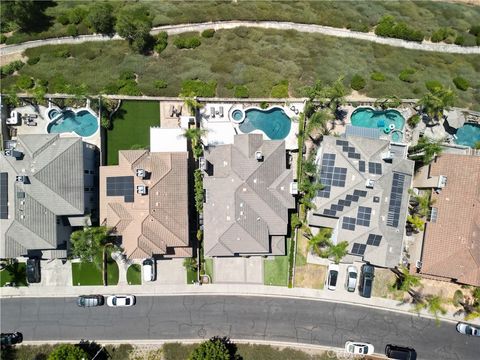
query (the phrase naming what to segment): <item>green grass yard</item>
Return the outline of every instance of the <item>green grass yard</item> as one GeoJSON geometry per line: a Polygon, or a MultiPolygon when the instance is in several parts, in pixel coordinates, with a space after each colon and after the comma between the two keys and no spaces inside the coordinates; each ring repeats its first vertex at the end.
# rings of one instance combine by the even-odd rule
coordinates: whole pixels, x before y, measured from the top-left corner
{"type": "Polygon", "coordinates": [[[107,159],[108,165],[113,165],[118,164],[118,150],[128,150],[134,148],[145,148],[149,147],[149,128],[152,126],[160,126],[160,110],[158,101],[122,101],[121,106],[113,118],[113,128],[107,132],[107,159]]]}
{"type": "Polygon", "coordinates": [[[141,285],[142,282],[141,277],[141,265],[137,264],[131,264],[127,270],[127,281],[129,285],[141,285]]]}
{"type": "Polygon", "coordinates": [[[111,254],[113,250],[114,249],[110,246],[109,245],[106,249],[107,259],[107,268],[106,266],[107,274],[107,285],[117,285],[119,280],[119,270],[118,265],[116,261],[112,259],[111,254]]]}
{"type": "Polygon", "coordinates": [[[28,286],[26,278],[26,263],[18,263],[18,262],[8,266],[0,271],[0,287],[4,287],[7,282],[15,282],[19,286],[28,286]]]}
{"type": "MultiPolygon", "coordinates": [[[[78,262],[72,263],[72,282],[74,286],[85,286],[104,285],[103,280],[102,263],[103,265],[103,248],[100,248],[94,258],[92,262],[78,262]]],[[[117,285],[119,278],[119,271],[117,263],[111,258],[111,247],[107,247],[107,262],[106,266],[107,276],[107,285],[117,285]]]]}
{"type": "Polygon", "coordinates": [[[209,258],[210,259],[205,259],[204,268],[205,266],[205,273],[210,277],[210,281],[213,282],[213,259],[209,258]]]}
{"type": "MultiPolygon", "coordinates": [[[[288,255],[284,256],[275,256],[273,260],[269,259],[264,259],[264,285],[283,286],[288,286],[288,255]]],[[[287,252],[289,251],[290,247],[291,240],[289,238],[287,241],[287,252]]]]}
{"type": "Polygon", "coordinates": [[[197,282],[197,272],[196,270],[194,271],[190,269],[187,269],[186,273],[187,279],[187,284],[192,284],[196,282],[197,282]]]}

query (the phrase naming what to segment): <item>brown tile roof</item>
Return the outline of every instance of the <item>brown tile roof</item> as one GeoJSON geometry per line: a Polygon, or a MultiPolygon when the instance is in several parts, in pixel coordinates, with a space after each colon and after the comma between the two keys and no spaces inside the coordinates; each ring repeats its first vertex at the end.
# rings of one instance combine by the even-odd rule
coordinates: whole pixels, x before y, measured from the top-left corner
{"type": "Polygon", "coordinates": [[[447,176],[446,186],[437,194],[433,192],[434,207],[438,209],[438,216],[436,221],[427,224],[424,238],[421,273],[453,279],[461,283],[480,286],[480,157],[449,154],[444,154],[431,165],[430,176],[443,175],[447,176]]]}
{"type": "Polygon", "coordinates": [[[188,190],[187,153],[151,153],[145,150],[119,151],[119,165],[113,166],[105,166],[100,168],[100,217],[102,222],[106,220],[106,225],[114,228],[115,233],[122,236],[122,243],[128,258],[145,258],[154,255],[163,255],[167,257],[176,257],[191,256],[192,251],[189,245],[188,216],[188,190]],[[108,177],[133,176],[134,182],[134,202],[125,202],[124,196],[107,196],[106,182],[108,177]],[[136,193],[136,185],[148,185],[148,195],[143,196],[136,193]],[[145,169],[149,175],[145,180],[136,176],[136,169],[145,169]]]}

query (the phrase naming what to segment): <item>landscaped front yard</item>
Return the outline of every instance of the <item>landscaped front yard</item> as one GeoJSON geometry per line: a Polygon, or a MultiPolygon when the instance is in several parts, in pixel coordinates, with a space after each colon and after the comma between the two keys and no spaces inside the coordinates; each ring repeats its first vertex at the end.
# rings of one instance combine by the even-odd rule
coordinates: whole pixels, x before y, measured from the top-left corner
{"type": "Polygon", "coordinates": [[[127,270],[127,281],[129,285],[141,285],[142,282],[141,277],[141,265],[137,264],[131,264],[127,270]]]}
{"type": "MultiPolygon", "coordinates": [[[[87,286],[104,285],[103,278],[103,248],[100,248],[94,258],[92,262],[80,262],[72,263],[72,282],[74,286],[87,286]]],[[[112,259],[111,254],[112,249],[107,246],[107,262],[106,266],[107,276],[107,285],[117,285],[119,278],[119,271],[117,263],[112,259]]]]}
{"type": "Polygon", "coordinates": [[[264,285],[283,286],[288,286],[288,260],[289,258],[288,253],[290,250],[291,239],[288,239],[286,244],[287,252],[286,256],[275,256],[274,259],[264,259],[264,285]]]}
{"type": "Polygon", "coordinates": [[[21,263],[17,262],[12,264],[8,265],[4,269],[0,271],[0,287],[4,287],[6,283],[14,283],[18,286],[28,286],[26,279],[26,263],[21,263]]]}
{"type": "Polygon", "coordinates": [[[149,147],[149,130],[151,126],[160,126],[160,107],[158,101],[143,101],[123,100],[121,106],[114,115],[112,123],[112,129],[107,132],[107,161],[108,165],[114,165],[118,164],[118,150],[140,149],[149,147]]]}
{"type": "Polygon", "coordinates": [[[294,287],[310,288],[317,289],[323,289],[327,270],[325,266],[313,264],[308,264],[306,260],[308,252],[308,240],[303,235],[301,229],[298,233],[297,253],[296,255],[295,272],[294,287]]]}

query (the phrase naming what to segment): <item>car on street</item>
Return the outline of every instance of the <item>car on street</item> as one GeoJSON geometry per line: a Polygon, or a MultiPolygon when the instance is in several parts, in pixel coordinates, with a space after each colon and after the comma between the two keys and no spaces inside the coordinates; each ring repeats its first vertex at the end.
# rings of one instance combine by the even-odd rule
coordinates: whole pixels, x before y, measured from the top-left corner
{"type": "Polygon", "coordinates": [[[145,259],[142,264],[143,272],[143,281],[145,282],[154,281],[155,279],[155,261],[152,259],[145,259]]]}
{"type": "Polygon", "coordinates": [[[339,266],[336,264],[330,264],[328,268],[327,279],[326,284],[328,289],[331,290],[335,290],[338,278],[339,270],[339,266]]]}
{"type": "Polygon", "coordinates": [[[357,355],[366,355],[373,354],[374,350],[374,346],[372,344],[360,342],[348,341],[345,344],[345,351],[348,353],[357,355]]]}
{"type": "Polygon", "coordinates": [[[374,268],[372,265],[368,264],[364,264],[361,268],[361,275],[359,291],[361,296],[366,298],[370,298],[371,296],[373,286],[374,272],[374,268]]]}
{"type": "Polygon", "coordinates": [[[2,348],[20,343],[23,341],[23,337],[22,333],[18,332],[13,332],[15,333],[1,333],[1,348],[2,348]]]}
{"type": "Polygon", "coordinates": [[[480,327],[475,326],[465,323],[461,323],[461,322],[456,325],[456,327],[457,331],[462,334],[472,336],[480,336],[480,327]]]}
{"type": "Polygon", "coordinates": [[[26,269],[27,279],[28,283],[38,283],[41,281],[40,268],[40,260],[37,258],[29,258],[27,261],[26,265],[26,269]]]}
{"type": "Polygon", "coordinates": [[[351,265],[347,267],[347,273],[345,285],[345,289],[349,292],[354,292],[356,288],[357,284],[357,276],[358,272],[356,267],[352,265],[351,265]]]}
{"type": "Polygon", "coordinates": [[[100,306],[104,305],[104,297],[101,295],[82,295],[77,298],[77,305],[80,307],[93,307],[100,306]]]}
{"type": "Polygon", "coordinates": [[[417,355],[416,351],[412,348],[401,346],[389,344],[385,347],[385,354],[389,359],[404,360],[416,360],[417,356],[417,355]]]}
{"type": "Polygon", "coordinates": [[[129,307],[135,305],[135,296],[131,295],[114,295],[112,296],[108,296],[106,302],[109,307],[129,307]]]}

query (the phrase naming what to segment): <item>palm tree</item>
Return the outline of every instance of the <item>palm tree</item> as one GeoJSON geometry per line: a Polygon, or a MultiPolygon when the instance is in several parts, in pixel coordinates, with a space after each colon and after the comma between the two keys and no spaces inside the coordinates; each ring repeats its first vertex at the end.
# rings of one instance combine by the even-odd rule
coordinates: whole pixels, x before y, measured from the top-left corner
{"type": "Polygon", "coordinates": [[[312,177],[317,173],[317,165],[316,167],[314,155],[310,155],[308,159],[304,161],[302,167],[303,167],[303,171],[307,176],[312,177]]]}
{"type": "Polygon", "coordinates": [[[327,228],[321,228],[317,234],[310,237],[308,243],[308,248],[315,252],[318,256],[322,254],[322,249],[330,244],[330,239],[332,231],[331,229],[327,228]]]}
{"type": "Polygon", "coordinates": [[[431,210],[430,210],[432,206],[435,202],[435,200],[431,198],[431,191],[429,190],[425,191],[423,194],[419,195],[415,194],[412,190],[409,190],[410,195],[412,196],[412,200],[416,203],[416,205],[414,209],[415,214],[416,214],[423,218],[426,218],[429,214],[431,210]]]}
{"type": "Polygon", "coordinates": [[[301,195],[300,203],[302,203],[307,209],[311,209],[315,207],[312,201],[315,198],[317,191],[323,189],[324,187],[322,184],[314,181],[313,182],[307,177],[303,179],[299,184],[299,188],[301,195]]]}
{"type": "Polygon", "coordinates": [[[333,112],[337,112],[336,111],[340,105],[344,104],[345,100],[345,96],[347,95],[347,91],[343,82],[344,77],[342,76],[336,80],[329,86],[324,89],[323,93],[324,97],[329,98],[327,105],[333,112]]]}
{"type": "Polygon", "coordinates": [[[435,87],[427,93],[420,98],[417,104],[423,107],[423,109],[434,123],[438,123],[440,118],[443,116],[443,111],[448,109],[453,106],[456,98],[455,92],[449,88],[447,89],[440,87],[435,87]]]}
{"type": "Polygon", "coordinates": [[[203,151],[202,148],[202,143],[201,138],[208,132],[204,129],[199,128],[195,127],[190,128],[184,130],[183,136],[190,140],[192,144],[192,149],[195,160],[196,159],[201,156],[203,151]]]}
{"type": "Polygon", "coordinates": [[[417,144],[413,146],[408,149],[408,155],[410,159],[420,163],[422,165],[426,165],[430,163],[434,158],[442,153],[443,149],[441,145],[442,141],[436,141],[427,137],[421,137],[417,144]]]}
{"type": "Polygon", "coordinates": [[[388,108],[396,108],[400,106],[402,102],[401,101],[398,97],[394,95],[389,95],[391,96],[385,96],[387,97],[377,99],[374,104],[374,107],[379,107],[384,110],[388,108]]]}
{"type": "Polygon", "coordinates": [[[316,112],[308,119],[306,127],[306,134],[312,138],[312,133],[316,130],[320,130],[325,128],[327,124],[332,118],[332,117],[331,113],[325,110],[321,110],[316,112]]]}
{"type": "Polygon", "coordinates": [[[423,302],[419,302],[416,307],[418,311],[419,310],[423,308],[427,309],[434,316],[436,320],[437,324],[439,324],[439,314],[445,315],[448,311],[443,307],[445,301],[439,296],[437,295],[426,295],[423,302]]]}
{"type": "Polygon", "coordinates": [[[391,270],[393,271],[397,277],[395,282],[392,287],[397,290],[404,292],[410,292],[413,287],[417,287],[421,286],[421,280],[418,276],[411,274],[408,268],[402,266],[400,269],[395,268],[391,270]]]}
{"type": "Polygon", "coordinates": [[[348,252],[347,248],[348,248],[349,244],[347,241],[344,241],[340,242],[335,245],[331,243],[328,246],[327,251],[326,249],[326,254],[328,258],[333,257],[334,263],[338,264],[341,260],[348,252]]]}
{"type": "Polygon", "coordinates": [[[181,97],[185,105],[189,110],[190,113],[195,116],[198,109],[202,108],[204,106],[199,102],[198,102],[194,93],[189,93],[191,94],[180,94],[181,97]]]}

